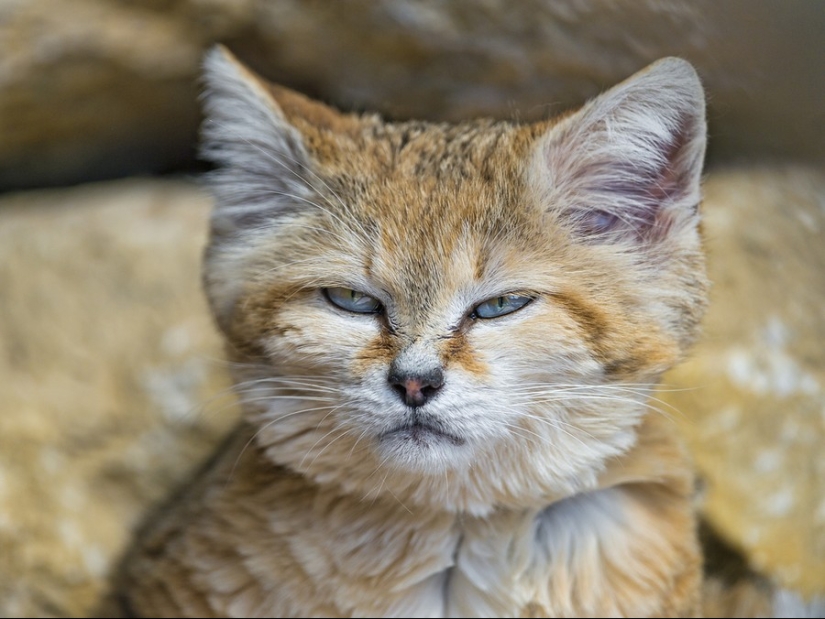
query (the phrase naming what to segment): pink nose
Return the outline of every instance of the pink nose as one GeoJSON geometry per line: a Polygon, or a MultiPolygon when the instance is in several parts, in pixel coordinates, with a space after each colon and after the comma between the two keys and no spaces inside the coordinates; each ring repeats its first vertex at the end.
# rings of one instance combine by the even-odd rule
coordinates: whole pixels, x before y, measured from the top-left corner
{"type": "Polygon", "coordinates": [[[406,404],[411,407],[420,407],[433,397],[442,386],[444,382],[443,372],[439,367],[432,371],[420,374],[403,373],[392,370],[387,380],[406,404]]]}

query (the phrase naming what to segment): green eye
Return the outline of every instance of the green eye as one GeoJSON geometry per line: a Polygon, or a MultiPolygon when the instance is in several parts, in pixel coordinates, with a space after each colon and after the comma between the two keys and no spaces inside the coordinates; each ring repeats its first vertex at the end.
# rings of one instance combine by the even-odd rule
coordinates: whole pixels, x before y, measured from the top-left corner
{"type": "Polygon", "coordinates": [[[324,294],[330,303],[340,308],[351,312],[363,314],[371,314],[379,312],[382,308],[381,302],[363,293],[351,289],[340,287],[322,289],[324,294]]]}
{"type": "Polygon", "coordinates": [[[473,316],[484,319],[490,319],[495,318],[509,314],[523,308],[533,300],[532,298],[525,296],[510,294],[491,298],[475,307],[473,312],[473,316]]]}

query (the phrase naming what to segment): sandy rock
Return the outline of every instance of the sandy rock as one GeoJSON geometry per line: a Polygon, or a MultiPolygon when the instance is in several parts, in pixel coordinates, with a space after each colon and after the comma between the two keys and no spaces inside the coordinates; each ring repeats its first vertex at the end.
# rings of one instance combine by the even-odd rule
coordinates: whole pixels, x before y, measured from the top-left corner
{"type": "Polygon", "coordinates": [[[228,393],[220,342],[213,327],[199,286],[199,259],[205,236],[209,200],[188,183],[137,180],[4,197],[0,202],[0,558],[0,616],[85,616],[101,594],[105,573],[147,507],[167,493],[202,460],[235,417],[234,400],[228,393]]]}
{"type": "Polygon", "coordinates": [[[707,178],[704,209],[709,271],[713,285],[703,339],[689,360],[665,378],[662,412],[673,417],[686,433],[705,483],[705,511],[722,534],[746,553],[755,568],[769,574],[786,587],[809,593],[825,594],[825,346],[825,189],[825,172],[797,167],[745,168],[716,171],[707,178]]]}
{"type": "Polygon", "coordinates": [[[777,1],[654,0],[481,0],[350,0],[346,2],[308,2],[304,0],[150,0],[141,1],[81,0],[5,0],[0,3],[0,188],[42,186],[192,165],[197,121],[197,69],[202,50],[215,41],[223,41],[265,75],[349,109],[374,110],[396,117],[451,119],[480,115],[533,120],[575,105],[660,57],[679,54],[696,64],[710,94],[711,153],[716,160],[776,156],[825,161],[822,102],[825,97],[820,61],[825,54],[825,10],[818,0],[777,1]]]}
{"type": "Polygon", "coordinates": [[[151,171],[172,171],[193,162],[195,129],[198,119],[196,74],[203,48],[212,40],[231,35],[249,19],[253,0],[203,0],[135,2],[113,2],[106,0],[5,0],[0,3],[0,188],[51,185],[151,171]]]}

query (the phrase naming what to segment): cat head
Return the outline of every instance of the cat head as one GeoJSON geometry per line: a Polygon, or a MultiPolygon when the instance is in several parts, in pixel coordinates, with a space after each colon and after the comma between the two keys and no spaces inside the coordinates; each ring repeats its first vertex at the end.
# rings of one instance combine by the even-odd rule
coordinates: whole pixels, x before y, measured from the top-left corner
{"type": "Polygon", "coordinates": [[[698,77],[687,61],[664,58],[564,117],[533,124],[480,120],[457,124],[386,122],[377,116],[345,114],[256,77],[221,47],[206,56],[203,155],[216,165],[209,182],[216,201],[204,269],[205,290],[236,367],[238,387],[261,446],[276,463],[363,495],[390,493],[407,501],[482,512],[497,504],[523,504],[586,488],[608,461],[633,446],[636,427],[648,409],[647,396],[661,374],[681,359],[696,336],[707,296],[699,229],[700,177],[705,145],[704,96],[698,77]]]}

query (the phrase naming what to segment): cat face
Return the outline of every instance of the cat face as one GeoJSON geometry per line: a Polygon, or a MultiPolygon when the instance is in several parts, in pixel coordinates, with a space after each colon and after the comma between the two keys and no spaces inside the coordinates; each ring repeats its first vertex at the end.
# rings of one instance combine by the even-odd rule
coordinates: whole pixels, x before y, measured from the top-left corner
{"type": "Polygon", "coordinates": [[[682,354],[695,336],[705,297],[704,270],[697,227],[698,184],[704,145],[704,111],[699,83],[688,64],[671,59],[624,83],[564,119],[533,125],[480,121],[458,124],[386,123],[375,117],[346,116],[280,88],[266,85],[223,52],[215,51],[207,62],[208,95],[203,152],[218,164],[212,185],[217,201],[204,275],[208,296],[236,364],[238,385],[259,443],[274,461],[326,483],[335,483],[364,495],[390,493],[398,499],[481,512],[503,503],[522,504],[585,489],[608,460],[632,446],[651,386],[682,354]]]}

